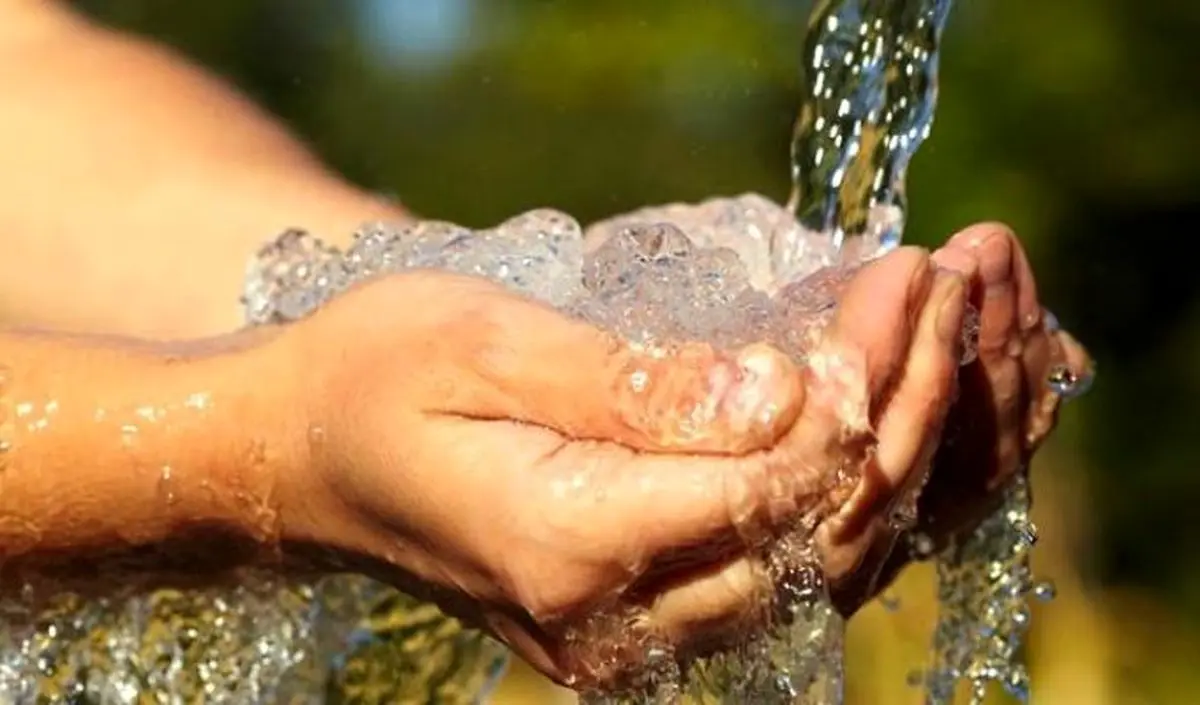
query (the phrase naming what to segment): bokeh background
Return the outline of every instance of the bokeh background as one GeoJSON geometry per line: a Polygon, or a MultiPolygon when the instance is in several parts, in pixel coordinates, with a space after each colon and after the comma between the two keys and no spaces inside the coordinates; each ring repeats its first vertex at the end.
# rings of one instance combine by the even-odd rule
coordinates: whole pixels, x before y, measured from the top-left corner
{"type": "MultiPolygon", "coordinates": [[[[1057,582],[1060,598],[1037,611],[1029,648],[1037,703],[1052,705],[1168,705],[1200,702],[1200,354],[1200,274],[1186,244],[1200,232],[1200,1],[1181,0],[959,0],[944,44],[941,105],[932,138],[915,160],[910,179],[911,241],[933,245],[974,220],[999,219],[1014,225],[1029,249],[1047,303],[1091,348],[1099,362],[1099,382],[1089,397],[1065,410],[1060,432],[1035,462],[1040,574],[1057,582]]],[[[482,226],[535,206],[555,206],[586,220],[651,203],[757,191],[782,200],[787,195],[787,142],[798,99],[800,40],[809,5],[797,0],[80,0],[76,5],[110,24],[159,39],[226,77],[288,123],[328,161],[360,184],[397,196],[417,213],[482,226]]],[[[933,607],[930,575],[915,570],[895,589],[899,612],[870,607],[854,620],[849,659],[852,704],[881,705],[915,702],[904,675],[922,662],[933,607]]],[[[518,667],[496,702],[548,704],[564,697],[518,667]]]]}

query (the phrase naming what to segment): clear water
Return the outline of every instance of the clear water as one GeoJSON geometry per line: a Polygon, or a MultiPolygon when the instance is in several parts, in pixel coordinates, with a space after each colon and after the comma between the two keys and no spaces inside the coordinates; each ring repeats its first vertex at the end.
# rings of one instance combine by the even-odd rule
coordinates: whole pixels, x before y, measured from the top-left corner
{"type": "Polygon", "coordinates": [[[933,634],[933,660],[926,673],[913,673],[912,682],[925,685],[927,705],[955,703],[956,690],[965,684],[971,705],[983,705],[989,684],[995,683],[1022,703],[1030,698],[1030,680],[1019,653],[1030,622],[1029,599],[1047,600],[1053,598],[1053,588],[1046,583],[1034,583],[1029,555],[1037,539],[1036,528],[1029,519],[1030,490],[1026,476],[1021,474],[1008,489],[1001,507],[970,534],[957,538],[936,561],[940,610],[933,634]]]}
{"type": "MultiPolygon", "coordinates": [[[[792,146],[794,190],[788,210],[754,195],[639,211],[583,230],[569,216],[551,211],[530,212],[489,231],[475,232],[447,223],[365,228],[348,251],[339,253],[300,231],[286,234],[258,254],[246,283],[246,310],[249,323],[297,320],[355,281],[404,269],[434,267],[487,277],[638,341],[700,339],[731,346],[765,338],[804,362],[835,306],[839,287],[857,263],[891,249],[900,241],[905,221],[904,170],[929,131],[935,107],[938,45],[950,0],[844,0],[818,3],[805,37],[806,93],[792,146]]],[[[32,594],[0,604],[0,703],[245,703],[249,702],[472,703],[485,696],[504,664],[500,646],[386,586],[353,576],[336,576],[308,585],[248,572],[236,587],[123,595],[88,602],[66,595],[46,600],[32,594]]],[[[647,664],[634,692],[588,695],[592,702],[738,702],[835,704],[842,702],[842,623],[828,601],[808,537],[812,526],[833,508],[814,502],[789,536],[757,549],[778,590],[767,627],[734,649],[699,662],[681,663],[661,645],[646,643],[647,664]]],[[[932,664],[913,680],[925,688],[929,705],[947,703],[956,684],[966,681],[977,696],[993,680],[1020,698],[1028,694],[1028,679],[1016,658],[1028,622],[1027,599],[1052,592],[1031,580],[1027,561],[1033,534],[1025,478],[1014,485],[1001,512],[937,557],[941,611],[934,633],[932,664]]],[[[581,656],[604,659],[605,648],[628,640],[629,607],[616,606],[577,626],[581,656]]],[[[1051,380],[1063,395],[1076,394],[1083,386],[1066,371],[1051,380]]],[[[854,483],[853,462],[827,472],[829,483],[854,483]]],[[[927,546],[915,541],[917,558],[930,558],[927,546]]]]}
{"type": "Polygon", "coordinates": [[[936,104],[940,39],[952,4],[951,0],[817,0],[810,18],[804,44],[805,94],[795,129],[791,153],[793,188],[790,203],[801,223],[810,230],[832,233],[839,245],[848,236],[860,236],[859,246],[870,252],[893,247],[901,240],[906,214],[905,176],[910,160],[931,130],[936,104]]]}

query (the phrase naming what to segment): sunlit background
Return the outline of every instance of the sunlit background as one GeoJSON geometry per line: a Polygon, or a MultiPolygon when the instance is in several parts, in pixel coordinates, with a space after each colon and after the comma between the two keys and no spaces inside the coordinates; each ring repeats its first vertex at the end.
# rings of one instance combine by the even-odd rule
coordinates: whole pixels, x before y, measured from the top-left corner
{"type": "MultiPolygon", "coordinates": [[[[1058,584],[1060,599],[1037,610],[1029,650],[1037,703],[1055,705],[1164,705],[1200,703],[1200,520],[1200,277],[1185,250],[1200,225],[1200,1],[1180,0],[959,0],[945,42],[941,104],[932,139],[918,156],[910,179],[912,241],[933,245],[973,220],[998,219],[1014,225],[1029,249],[1047,303],[1095,352],[1101,374],[1092,395],[1066,410],[1060,432],[1035,463],[1040,574],[1058,584]]],[[[481,226],[535,206],[557,206],[585,220],[650,203],[756,190],[781,200],[787,193],[786,143],[798,98],[800,40],[808,3],[780,0],[91,0],[76,3],[99,18],[168,43],[237,84],[288,123],[327,160],[362,185],[396,196],[420,214],[481,226]]],[[[849,665],[852,704],[889,705],[915,701],[904,675],[921,664],[933,608],[930,575],[912,574],[896,590],[898,613],[871,607],[853,621],[849,665]]],[[[564,697],[517,668],[497,702],[537,704],[564,697]]]]}

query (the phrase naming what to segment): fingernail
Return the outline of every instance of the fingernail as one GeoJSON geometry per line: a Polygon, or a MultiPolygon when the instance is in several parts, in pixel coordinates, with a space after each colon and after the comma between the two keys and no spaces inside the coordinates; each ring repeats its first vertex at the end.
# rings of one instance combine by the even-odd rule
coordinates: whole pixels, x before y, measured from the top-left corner
{"type": "Polygon", "coordinates": [[[961,339],[966,305],[965,292],[965,283],[960,275],[945,275],[944,283],[940,282],[936,302],[938,309],[936,324],[937,334],[943,342],[954,342],[961,339]]]}

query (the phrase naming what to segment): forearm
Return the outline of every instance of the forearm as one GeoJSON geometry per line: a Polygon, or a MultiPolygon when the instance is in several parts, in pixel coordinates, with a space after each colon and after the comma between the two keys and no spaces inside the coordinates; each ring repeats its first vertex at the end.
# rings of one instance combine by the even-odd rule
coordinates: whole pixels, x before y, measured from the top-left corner
{"type": "Polygon", "coordinates": [[[6,167],[0,178],[0,232],[4,233],[6,255],[0,259],[0,317],[12,323],[158,337],[190,337],[226,332],[241,324],[238,301],[246,260],[263,243],[287,227],[305,227],[336,240],[366,220],[402,217],[399,209],[354,188],[328,172],[282,128],[233,91],[160,48],[91,26],[49,2],[0,1],[0,144],[6,167]]]}
{"type": "Polygon", "coordinates": [[[222,349],[198,351],[117,341],[0,332],[0,361],[4,366],[5,383],[0,402],[0,435],[5,449],[0,456],[0,584],[13,585],[15,574],[46,574],[87,579],[107,561],[125,563],[136,558],[138,571],[152,572],[164,566],[197,572],[255,559],[276,549],[279,538],[279,478],[298,462],[296,416],[282,389],[289,383],[287,365],[260,352],[263,347],[246,338],[235,338],[222,349]],[[254,380],[254,391],[246,392],[247,380],[254,380]]]}

